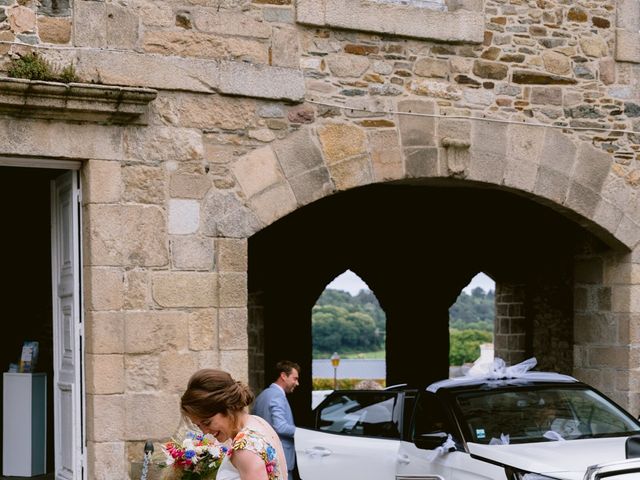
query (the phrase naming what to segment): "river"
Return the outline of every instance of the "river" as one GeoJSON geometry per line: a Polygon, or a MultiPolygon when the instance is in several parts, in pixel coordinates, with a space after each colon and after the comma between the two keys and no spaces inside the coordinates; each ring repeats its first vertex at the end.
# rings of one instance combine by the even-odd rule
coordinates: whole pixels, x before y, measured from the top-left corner
{"type": "MultiPolygon", "coordinates": [[[[342,359],[337,369],[337,378],[380,379],[386,378],[386,361],[383,359],[342,359]]],[[[312,362],[312,378],[334,378],[334,369],[329,359],[314,359],[312,362]]]]}

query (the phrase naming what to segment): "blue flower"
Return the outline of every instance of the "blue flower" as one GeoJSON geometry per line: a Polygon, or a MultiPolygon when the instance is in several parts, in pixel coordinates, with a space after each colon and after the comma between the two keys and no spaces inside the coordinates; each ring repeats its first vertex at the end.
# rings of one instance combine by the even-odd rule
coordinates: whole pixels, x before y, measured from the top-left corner
{"type": "Polygon", "coordinates": [[[196,455],[196,454],[195,450],[186,450],[184,454],[184,455],[186,459],[190,459],[196,455]]]}
{"type": "Polygon", "coordinates": [[[274,448],[270,445],[268,445],[266,449],[267,457],[267,458],[269,461],[274,459],[276,455],[276,452],[274,448]]]}

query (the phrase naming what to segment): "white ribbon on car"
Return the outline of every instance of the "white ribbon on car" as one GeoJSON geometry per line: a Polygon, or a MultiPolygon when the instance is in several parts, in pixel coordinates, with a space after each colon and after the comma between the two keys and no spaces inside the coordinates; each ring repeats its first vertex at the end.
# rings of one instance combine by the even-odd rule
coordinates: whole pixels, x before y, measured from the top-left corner
{"type": "Polygon", "coordinates": [[[447,434],[447,438],[443,444],[438,447],[435,448],[434,451],[438,455],[443,455],[452,451],[456,451],[456,446],[451,434],[447,434]]]}
{"type": "Polygon", "coordinates": [[[507,367],[503,359],[496,357],[492,364],[486,364],[483,369],[464,376],[435,382],[427,387],[427,391],[435,393],[440,388],[444,387],[449,388],[482,383],[490,381],[503,380],[509,383],[525,383],[529,381],[548,381],[577,382],[575,378],[569,376],[551,372],[530,372],[531,369],[536,366],[537,362],[536,358],[534,357],[512,366],[507,367]]]}

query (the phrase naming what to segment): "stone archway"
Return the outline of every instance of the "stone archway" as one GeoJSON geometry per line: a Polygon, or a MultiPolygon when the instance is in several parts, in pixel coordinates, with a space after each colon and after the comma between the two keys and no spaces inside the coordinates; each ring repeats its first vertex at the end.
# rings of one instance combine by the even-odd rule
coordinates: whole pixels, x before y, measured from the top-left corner
{"type": "MultiPolygon", "coordinates": [[[[262,343],[272,341],[273,351],[281,355],[286,344],[265,333],[274,325],[263,325],[288,316],[288,325],[308,323],[306,313],[331,277],[349,267],[367,276],[369,286],[384,283],[384,276],[347,257],[333,264],[323,257],[314,272],[313,285],[297,281],[288,288],[264,294],[265,281],[253,281],[252,259],[270,253],[252,251],[252,241],[303,210],[363,187],[380,185],[461,187],[507,195],[510,201],[555,213],[553,218],[578,235],[560,249],[551,242],[543,256],[530,256],[533,260],[548,259],[550,267],[535,274],[521,275],[470,259],[465,267],[459,267],[437,296],[443,300],[438,315],[445,316],[449,296],[457,293],[475,270],[498,268],[497,279],[505,292],[510,288],[523,286],[527,296],[521,303],[527,308],[519,331],[510,315],[504,316],[507,330],[500,330],[502,349],[514,361],[524,355],[539,352],[552,359],[541,363],[546,366],[572,372],[606,391],[622,403],[633,407],[631,360],[633,297],[631,252],[639,240],[640,228],[635,221],[635,195],[632,188],[614,173],[611,156],[572,135],[552,128],[522,124],[491,123],[476,119],[431,118],[435,104],[427,101],[403,101],[398,107],[409,115],[398,114],[397,127],[367,133],[361,128],[349,123],[327,123],[314,128],[305,128],[239,159],[232,168],[241,193],[214,193],[207,202],[209,224],[218,236],[246,238],[253,236],[249,241],[249,366],[254,386],[262,387],[264,366],[275,360],[262,343]],[[602,325],[614,325],[618,336],[602,338],[590,333],[602,330],[602,325]],[[561,328],[571,332],[560,341],[545,343],[544,338],[561,328]],[[534,286],[539,283],[552,284],[546,293],[534,286]],[[556,348],[571,349],[555,356],[549,355],[556,348]],[[615,385],[607,379],[617,378],[615,385]]],[[[398,316],[408,318],[417,304],[407,305],[403,314],[398,307],[407,296],[382,287],[375,290],[383,306],[396,305],[397,314],[387,312],[391,338],[408,327],[398,316]]],[[[303,358],[308,347],[305,342],[310,326],[293,331],[296,341],[288,356],[303,358]]],[[[390,375],[391,381],[401,378],[406,357],[400,356],[390,375]]],[[[418,335],[401,337],[405,345],[419,351],[418,335]]],[[[446,336],[442,321],[429,331],[441,340],[446,336]]],[[[285,254],[297,259],[297,264],[309,266],[310,262],[294,256],[295,249],[289,248],[285,254]]],[[[439,379],[444,368],[435,367],[433,377],[439,379]]],[[[266,263],[263,270],[278,269],[279,265],[266,263]]],[[[539,224],[554,233],[554,224],[539,224]]],[[[421,289],[415,289],[412,296],[420,299],[421,289]]],[[[302,366],[310,372],[310,358],[302,366]]],[[[443,354],[435,347],[434,357],[443,354]]],[[[416,265],[426,266],[426,258],[416,265]]]]}

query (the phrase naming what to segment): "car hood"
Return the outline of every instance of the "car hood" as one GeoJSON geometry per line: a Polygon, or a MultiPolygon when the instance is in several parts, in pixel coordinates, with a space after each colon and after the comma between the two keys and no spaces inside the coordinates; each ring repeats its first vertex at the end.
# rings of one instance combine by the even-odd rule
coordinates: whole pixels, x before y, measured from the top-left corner
{"type": "Polygon", "coordinates": [[[567,479],[582,479],[587,468],[592,465],[623,460],[625,459],[625,442],[627,437],[616,437],[618,438],[586,439],[552,442],[532,443],[508,445],[488,445],[473,443],[467,443],[470,453],[486,459],[526,471],[554,476],[567,479]]]}

